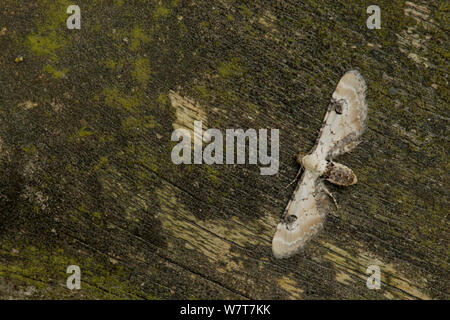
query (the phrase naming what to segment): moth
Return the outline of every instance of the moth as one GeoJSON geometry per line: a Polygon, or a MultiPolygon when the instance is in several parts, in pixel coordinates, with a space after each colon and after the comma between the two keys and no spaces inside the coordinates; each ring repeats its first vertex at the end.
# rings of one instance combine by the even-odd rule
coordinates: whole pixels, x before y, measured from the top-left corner
{"type": "Polygon", "coordinates": [[[303,173],[292,197],[285,210],[272,241],[272,250],[275,258],[287,258],[299,251],[323,226],[325,220],[327,195],[332,197],[337,207],[336,200],[324,185],[324,180],[340,186],[349,186],[357,183],[357,178],[350,168],[333,160],[336,157],[352,150],[360,143],[360,138],[366,127],[368,107],[365,100],[366,84],[361,74],[354,69],[344,74],[340,80],[333,94],[315,145],[309,154],[305,156],[297,155],[296,159],[303,169],[303,173]]]}

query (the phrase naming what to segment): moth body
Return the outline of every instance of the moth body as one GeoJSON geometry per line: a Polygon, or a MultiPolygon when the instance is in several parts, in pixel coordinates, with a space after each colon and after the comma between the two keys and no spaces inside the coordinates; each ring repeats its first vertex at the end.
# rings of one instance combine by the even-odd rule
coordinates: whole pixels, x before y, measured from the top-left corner
{"type": "Polygon", "coordinates": [[[327,161],[324,159],[319,158],[319,157],[316,153],[312,153],[307,155],[302,158],[301,163],[306,170],[310,170],[315,173],[319,176],[323,175],[326,172],[327,168],[327,161]]]}
{"type": "Polygon", "coordinates": [[[297,160],[303,167],[303,173],[292,197],[277,228],[272,241],[272,250],[275,258],[286,258],[291,256],[303,247],[322,227],[325,220],[327,195],[333,198],[337,206],[336,200],[323,184],[323,180],[342,186],[349,186],[357,182],[357,178],[351,169],[332,160],[343,153],[349,152],[358,145],[360,137],[366,128],[367,106],[365,99],[366,84],[360,73],[354,69],[344,74],[333,93],[317,142],[311,153],[305,156],[298,155],[297,160]]]}

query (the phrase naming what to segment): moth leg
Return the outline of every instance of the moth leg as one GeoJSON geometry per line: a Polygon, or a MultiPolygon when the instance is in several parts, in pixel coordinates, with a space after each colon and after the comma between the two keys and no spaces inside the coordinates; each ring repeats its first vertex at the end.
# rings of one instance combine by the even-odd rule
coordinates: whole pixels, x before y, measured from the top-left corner
{"type": "Polygon", "coordinates": [[[337,205],[337,201],[333,194],[324,186],[322,186],[321,189],[322,190],[331,198],[332,198],[335,205],[338,210],[340,208],[338,204],[337,205]]]}

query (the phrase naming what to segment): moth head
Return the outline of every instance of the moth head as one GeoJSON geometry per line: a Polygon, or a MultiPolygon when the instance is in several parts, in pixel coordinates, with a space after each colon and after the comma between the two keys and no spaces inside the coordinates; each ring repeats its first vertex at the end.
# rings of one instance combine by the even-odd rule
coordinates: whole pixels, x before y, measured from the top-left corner
{"type": "Polygon", "coordinates": [[[296,162],[301,165],[303,165],[302,162],[302,160],[305,155],[304,153],[300,152],[298,152],[296,156],[296,162]]]}

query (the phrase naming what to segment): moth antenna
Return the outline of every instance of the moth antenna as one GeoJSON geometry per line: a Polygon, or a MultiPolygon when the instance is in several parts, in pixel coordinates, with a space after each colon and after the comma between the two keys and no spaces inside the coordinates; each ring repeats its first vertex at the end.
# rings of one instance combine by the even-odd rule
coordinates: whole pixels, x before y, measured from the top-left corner
{"type": "Polygon", "coordinates": [[[300,164],[300,168],[295,177],[285,188],[286,189],[296,181],[297,181],[298,178],[303,168],[303,163],[298,159],[302,159],[300,157],[300,155],[303,156],[303,154],[299,153],[296,157],[296,161],[300,164]]]}
{"type": "Polygon", "coordinates": [[[296,181],[297,181],[298,178],[302,170],[302,166],[298,171],[295,177],[285,188],[286,189],[296,181]]]}

